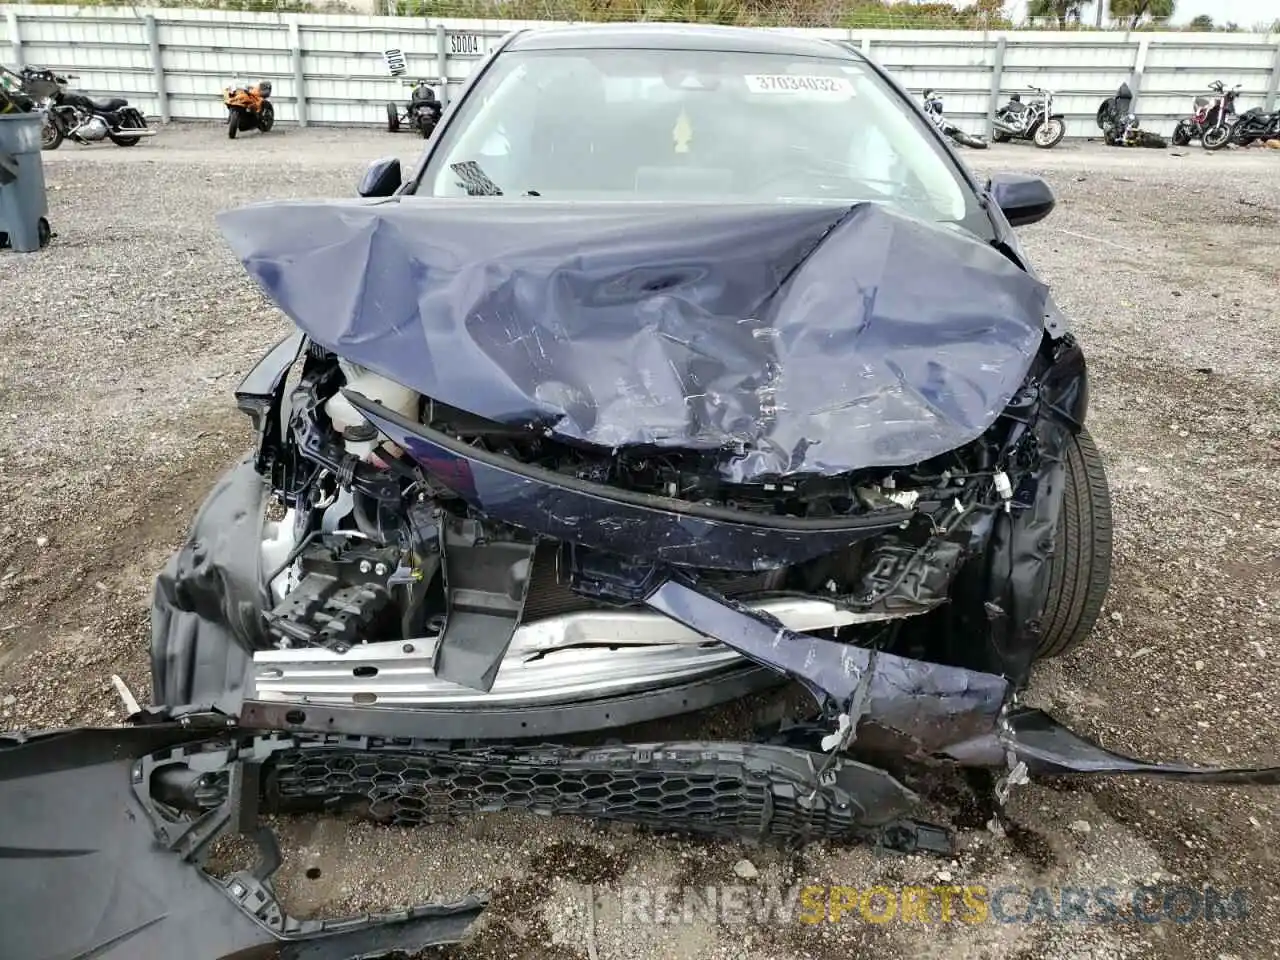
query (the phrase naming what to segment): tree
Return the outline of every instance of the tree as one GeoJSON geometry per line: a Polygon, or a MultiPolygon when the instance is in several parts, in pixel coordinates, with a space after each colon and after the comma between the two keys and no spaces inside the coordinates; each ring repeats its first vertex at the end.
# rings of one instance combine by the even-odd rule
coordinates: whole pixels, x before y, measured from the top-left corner
{"type": "Polygon", "coordinates": [[[1110,0],[1111,15],[1117,19],[1128,21],[1129,27],[1136,27],[1141,20],[1148,18],[1166,20],[1174,15],[1175,0],[1110,0]]]}
{"type": "Polygon", "coordinates": [[[1031,0],[1028,7],[1028,15],[1033,18],[1053,18],[1057,20],[1061,28],[1065,29],[1069,21],[1080,22],[1084,0],[1031,0]]]}
{"type": "Polygon", "coordinates": [[[1212,17],[1206,14],[1201,14],[1192,19],[1187,30],[1194,32],[1210,32],[1214,30],[1214,23],[1212,17]]]}

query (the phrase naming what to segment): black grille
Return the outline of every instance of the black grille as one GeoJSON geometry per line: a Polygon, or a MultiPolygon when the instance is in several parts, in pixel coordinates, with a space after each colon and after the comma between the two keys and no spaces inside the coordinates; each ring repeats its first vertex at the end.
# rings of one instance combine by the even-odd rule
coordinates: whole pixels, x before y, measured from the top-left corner
{"type": "Polygon", "coordinates": [[[286,810],[308,805],[342,803],[382,822],[403,825],[445,822],[467,813],[518,810],[555,815],[576,815],[704,833],[819,838],[849,838],[855,831],[855,805],[839,799],[840,790],[817,789],[794,770],[749,757],[749,747],[717,743],[713,749],[659,758],[655,751],[624,746],[583,751],[553,746],[524,751],[446,751],[415,753],[322,749],[285,751],[275,757],[266,781],[268,804],[286,810]]]}
{"type": "MultiPolygon", "coordinates": [[[[545,540],[536,550],[521,622],[528,623],[556,616],[602,608],[600,603],[577,594],[565,583],[559,581],[557,569],[558,545],[545,540]]],[[[767,571],[759,574],[736,575],[722,579],[706,578],[706,582],[726,596],[742,596],[774,590],[784,571],[767,571]]]]}

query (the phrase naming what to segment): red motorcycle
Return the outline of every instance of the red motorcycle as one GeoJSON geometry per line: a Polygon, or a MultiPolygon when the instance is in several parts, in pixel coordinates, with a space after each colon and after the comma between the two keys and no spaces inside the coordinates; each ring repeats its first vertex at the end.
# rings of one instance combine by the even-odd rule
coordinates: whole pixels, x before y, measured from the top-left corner
{"type": "Polygon", "coordinates": [[[1232,126],[1236,118],[1234,105],[1240,86],[1236,86],[1228,90],[1221,81],[1215,81],[1209,86],[1216,96],[1199,96],[1195,99],[1192,116],[1179,121],[1172,135],[1172,143],[1176,146],[1184,146],[1195,140],[1200,140],[1203,147],[1208,150],[1221,149],[1231,141],[1232,126]]]}

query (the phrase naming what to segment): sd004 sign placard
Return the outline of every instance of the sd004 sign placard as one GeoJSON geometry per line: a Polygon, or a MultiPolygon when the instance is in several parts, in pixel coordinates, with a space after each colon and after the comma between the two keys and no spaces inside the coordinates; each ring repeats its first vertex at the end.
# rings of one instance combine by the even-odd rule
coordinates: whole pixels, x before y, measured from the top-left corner
{"type": "Polygon", "coordinates": [[[455,34],[448,34],[448,55],[453,56],[482,55],[487,51],[480,35],[472,34],[455,34]]]}

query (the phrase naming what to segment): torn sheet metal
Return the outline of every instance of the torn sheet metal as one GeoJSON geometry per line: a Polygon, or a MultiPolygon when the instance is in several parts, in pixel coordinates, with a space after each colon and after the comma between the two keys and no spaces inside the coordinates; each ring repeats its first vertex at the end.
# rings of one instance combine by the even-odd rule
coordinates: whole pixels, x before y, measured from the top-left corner
{"type": "Polygon", "coordinates": [[[713,567],[726,570],[751,571],[783,567],[824,555],[856,541],[894,529],[910,517],[911,512],[896,506],[865,516],[804,519],[748,513],[631,492],[571,478],[466,445],[424,425],[411,423],[349,390],[346,396],[375,426],[422,465],[428,473],[490,519],[516,525],[534,533],[626,557],[644,549],[642,563],[659,562],[676,566],[713,567]]]}
{"type": "Polygon", "coordinates": [[[301,921],[285,915],[269,886],[270,869],[220,880],[200,870],[208,843],[231,824],[225,811],[212,810],[192,822],[160,815],[150,797],[149,756],[181,752],[183,743],[208,738],[211,732],[168,723],[131,728],[59,730],[23,738],[0,736],[0,890],[1,954],[25,960],[168,960],[177,956],[210,960],[344,960],[416,952],[428,946],[458,942],[482,910],[484,902],[475,898],[452,904],[417,907],[384,916],[354,917],[338,921],[301,921]]]}
{"type": "Polygon", "coordinates": [[[998,766],[1009,750],[1026,765],[1030,773],[1041,776],[1064,775],[1128,775],[1213,784],[1275,786],[1280,784],[1280,767],[1208,767],[1144,761],[1111,751],[1075,733],[1042,710],[1024,707],[1011,710],[996,730],[974,740],[951,746],[945,753],[962,764],[972,766],[998,766]]]}
{"type": "Polygon", "coordinates": [[[995,420],[1021,384],[1043,336],[1047,288],[992,248],[965,233],[928,224],[881,205],[626,204],[405,198],[390,201],[276,202],[249,206],[220,216],[222,231],[248,271],[309,337],[342,356],[447,404],[505,424],[537,426],[556,438],[614,448],[634,445],[727,451],[720,469],[726,480],[740,482],[795,473],[833,474],[923,461],[974,440],[995,420]]]}
{"type": "Polygon", "coordinates": [[[771,618],[690,583],[669,579],[659,585],[646,599],[647,606],[706,636],[721,641],[754,662],[765,664],[804,684],[831,715],[843,714],[851,720],[855,734],[859,722],[906,739],[905,752],[924,756],[994,729],[1010,689],[1003,677],[880,652],[792,631],[771,618]]]}

